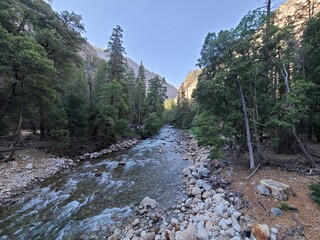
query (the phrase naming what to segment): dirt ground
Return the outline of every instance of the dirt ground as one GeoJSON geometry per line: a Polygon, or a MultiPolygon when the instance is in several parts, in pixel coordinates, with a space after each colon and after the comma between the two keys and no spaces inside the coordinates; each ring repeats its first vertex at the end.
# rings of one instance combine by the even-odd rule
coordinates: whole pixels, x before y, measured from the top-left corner
{"type": "MultiPolygon", "coordinates": [[[[243,189],[243,197],[247,202],[247,207],[243,209],[254,221],[254,223],[267,224],[270,228],[274,227],[278,229],[277,239],[301,239],[320,240],[320,205],[309,198],[310,191],[308,185],[312,182],[319,180],[318,176],[310,176],[306,174],[302,175],[295,172],[286,171],[276,167],[261,166],[258,170],[246,183],[243,189]],[[292,206],[296,207],[299,210],[284,210],[282,216],[276,217],[270,210],[270,209],[278,206],[279,202],[271,195],[266,197],[259,194],[256,187],[259,183],[261,179],[270,179],[289,185],[293,190],[296,196],[290,196],[287,202],[292,206]],[[298,234],[299,230],[301,233],[303,229],[303,234],[298,234]],[[293,231],[294,235],[290,236],[293,231]]],[[[247,166],[234,162],[223,169],[221,176],[223,179],[231,181],[231,188],[237,191],[240,191],[247,177],[251,175],[253,171],[249,171],[247,166]]]]}

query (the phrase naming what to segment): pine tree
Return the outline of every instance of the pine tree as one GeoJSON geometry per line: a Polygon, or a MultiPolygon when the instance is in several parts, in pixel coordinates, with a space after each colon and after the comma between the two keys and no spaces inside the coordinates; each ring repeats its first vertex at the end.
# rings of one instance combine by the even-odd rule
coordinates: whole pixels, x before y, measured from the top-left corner
{"type": "Polygon", "coordinates": [[[141,61],[138,72],[138,75],[136,79],[136,92],[135,107],[137,118],[137,124],[140,125],[142,124],[144,116],[145,108],[146,88],[146,82],[145,69],[141,61]]]}

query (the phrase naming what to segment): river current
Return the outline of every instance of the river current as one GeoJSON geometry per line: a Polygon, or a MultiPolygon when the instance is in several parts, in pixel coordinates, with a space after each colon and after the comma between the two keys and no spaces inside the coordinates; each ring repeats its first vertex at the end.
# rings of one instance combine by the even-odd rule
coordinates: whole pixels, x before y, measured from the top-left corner
{"type": "Polygon", "coordinates": [[[34,188],[16,198],[16,203],[0,208],[0,239],[17,239],[21,240],[38,239],[79,239],[80,235],[101,232],[107,232],[114,225],[120,226],[123,221],[132,217],[134,210],[139,204],[143,198],[147,196],[156,200],[161,208],[169,207],[178,199],[184,197],[181,191],[182,171],[189,163],[183,159],[184,152],[179,143],[179,130],[169,127],[164,127],[156,137],[145,140],[131,149],[125,150],[107,155],[103,158],[83,162],[73,169],[59,174],[52,178],[48,179],[42,183],[38,183],[34,188]],[[102,176],[96,177],[94,173],[96,169],[102,172],[102,176]],[[125,161],[127,165],[118,165],[121,160],[125,161]]]}

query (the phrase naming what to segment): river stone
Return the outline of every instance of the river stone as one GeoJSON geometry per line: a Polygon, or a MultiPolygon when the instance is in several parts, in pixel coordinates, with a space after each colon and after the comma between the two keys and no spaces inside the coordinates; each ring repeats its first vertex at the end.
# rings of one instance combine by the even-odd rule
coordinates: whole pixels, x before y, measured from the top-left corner
{"type": "Polygon", "coordinates": [[[241,231],[241,226],[238,224],[234,224],[233,227],[234,230],[240,233],[241,231]]]}
{"type": "Polygon", "coordinates": [[[203,166],[205,165],[201,165],[198,169],[198,171],[200,178],[204,178],[209,177],[210,171],[205,167],[203,166]]]}
{"type": "Polygon", "coordinates": [[[206,199],[210,198],[211,194],[212,195],[210,191],[206,191],[202,194],[202,198],[206,199]]]}
{"type": "Polygon", "coordinates": [[[230,237],[233,237],[235,235],[235,231],[234,228],[228,228],[226,231],[226,235],[230,237]]]}
{"type": "Polygon", "coordinates": [[[268,188],[262,185],[257,185],[257,187],[256,187],[260,194],[264,196],[269,196],[270,194],[270,192],[268,188]]]}
{"type": "Polygon", "coordinates": [[[30,170],[32,170],[34,168],[33,163],[28,163],[25,167],[25,169],[30,170]]]}
{"type": "Polygon", "coordinates": [[[283,213],[281,209],[277,208],[272,208],[271,211],[275,216],[281,216],[283,213]]]}
{"type": "Polygon", "coordinates": [[[138,218],[134,219],[134,220],[131,224],[133,227],[138,226],[140,222],[138,218]]]}
{"type": "Polygon", "coordinates": [[[182,236],[184,240],[197,240],[194,226],[192,224],[190,225],[189,225],[187,229],[186,229],[182,232],[182,236]]]}
{"type": "Polygon", "coordinates": [[[185,203],[186,208],[187,207],[190,207],[193,202],[192,198],[188,198],[185,203]]]}
{"type": "Polygon", "coordinates": [[[197,240],[208,240],[209,238],[208,232],[203,228],[199,228],[196,232],[196,236],[197,240]]]}
{"type": "Polygon", "coordinates": [[[146,197],[141,201],[140,206],[144,207],[148,207],[149,205],[152,209],[157,208],[155,207],[159,204],[156,202],[157,201],[148,197],[146,197]]]}
{"type": "Polygon", "coordinates": [[[132,238],[134,234],[134,230],[132,229],[131,229],[126,233],[126,237],[130,238],[131,239],[132,238]]]}
{"type": "Polygon", "coordinates": [[[233,216],[236,220],[237,219],[242,215],[239,211],[235,211],[232,213],[232,218],[233,216]]]}
{"type": "Polygon", "coordinates": [[[191,195],[196,196],[196,195],[200,195],[201,193],[201,189],[198,187],[193,187],[191,191],[191,195]]]}
{"type": "Polygon", "coordinates": [[[202,188],[201,187],[203,186],[204,182],[203,180],[199,179],[195,181],[197,182],[195,183],[196,187],[202,188]]]}
{"type": "Polygon", "coordinates": [[[18,162],[16,161],[12,161],[12,166],[13,168],[17,168],[18,166],[18,162]]]}
{"type": "Polygon", "coordinates": [[[205,191],[208,191],[212,189],[212,186],[210,184],[206,183],[204,183],[203,186],[202,186],[205,191]]]}
{"type": "Polygon", "coordinates": [[[252,228],[251,227],[251,231],[253,235],[256,239],[263,240],[268,240],[270,236],[270,231],[268,225],[264,224],[254,224],[252,228]]]}
{"type": "Polygon", "coordinates": [[[225,205],[221,204],[218,204],[215,208],[214,213],[219,216],[223,214],[228,211],[228,210],[225,205]]]}
{"type": "Polygon", "coordinates": [[[118,163],[118,165],[122,166],[120,165],[126,165],[126,164],[125,160],[120,160],[118,163]]]}

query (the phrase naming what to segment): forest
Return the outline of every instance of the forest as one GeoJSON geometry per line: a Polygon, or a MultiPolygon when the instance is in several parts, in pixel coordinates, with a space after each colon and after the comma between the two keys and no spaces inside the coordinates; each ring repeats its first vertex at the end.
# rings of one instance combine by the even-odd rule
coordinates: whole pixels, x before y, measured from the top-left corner
{"type": "Polygon", "coordinates": [[[0,2],[0,136],[13,141],[13,150],[6,161],[10,160],[14,153],[14,149],[18,146],[22,129],[32,129],[34,134],[40,135],[40,141],[51,141],[56,151],[80,148],[91,142],[99,143],[100,147],[137,134],[145,137],[155,133],[160,129],[166,89],[166,82],[164,78],[157,76],[150,80],[147,86],[144,66],[141,61],[137,77],[127,64],[125,58],[125,50],[123,46],[123,31],[120,26],[115,26],[109,40],[106,35],[106,51],[110,56],[109,62],[93,57],[81,57],[88,41],[82,36],[85,30],[81,16],[73,12],[64,11],[59,13],[53,11],[50,4],[41,0],[9,0],[0,2]]]}
{"type": "Polygon", "coordinates": [[[319,60],[320,14],[312,15],[312,6],[300,5],[300,12],[295,13],[296,19],[303,19],[302,13],[307,13],[307,21],[302,25],[297,25],[297,21],[291,20],[279,27],[277,16],[270,8],[271,1],[266,1],[267,6],[249,12],[235,28],[214,33],[208,33],[204,41],[197,64],[201,71],[192,100],[188,99],[183,89],[179,92],[177,103],[165,113],[167,121],[184,129],[189,129],[197,138],[200,143],[211,146],[212,157],[225,158],[227,150],[233,152],[236,159],[242,154],[247,153],[251,169],[255,169],[258,163],[270,163],[269,153],[284,154],[299,154],[309,170],[314,169],[320,160],[320,156],[315,147],[316,143],[320,143],[320,87],[319,60]]]}

